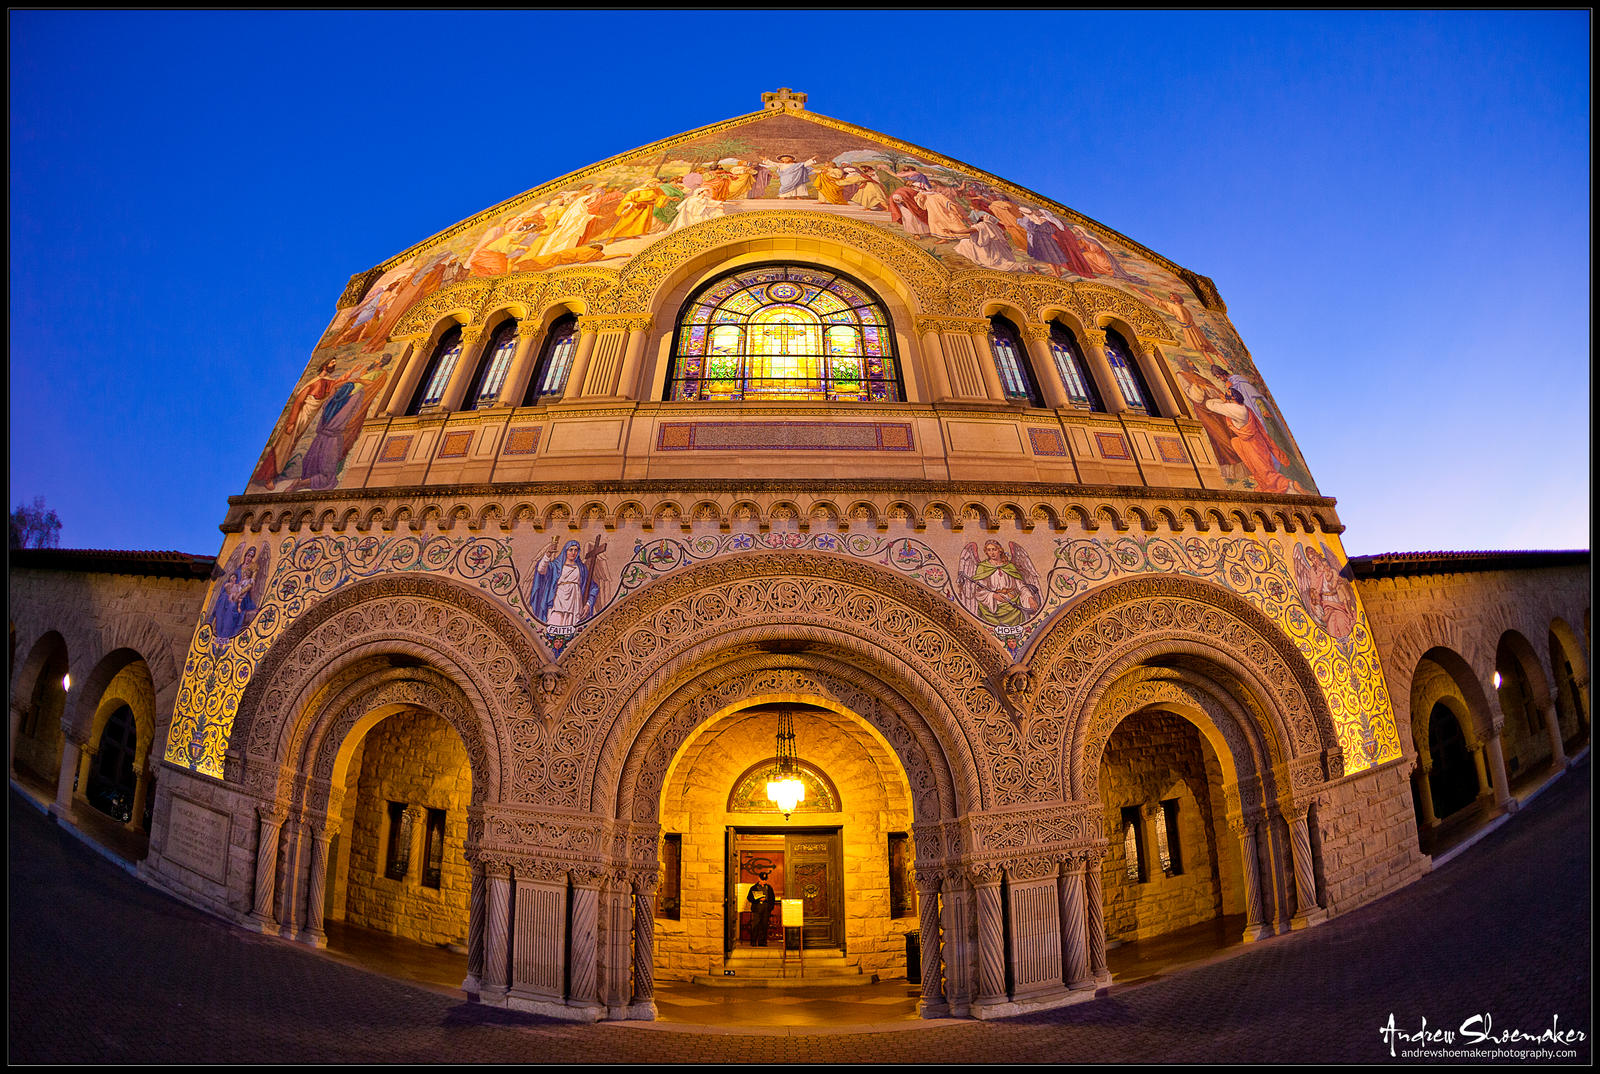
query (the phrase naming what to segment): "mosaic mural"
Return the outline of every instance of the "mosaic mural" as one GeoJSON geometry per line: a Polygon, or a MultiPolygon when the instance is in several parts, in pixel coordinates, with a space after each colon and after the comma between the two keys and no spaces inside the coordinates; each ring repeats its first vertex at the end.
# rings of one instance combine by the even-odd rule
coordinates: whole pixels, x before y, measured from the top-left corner
{"type": "Polygon", "coordinates": [[[808,114],[759,115],[702,129],[619,156],[529,192],[388,267],[356,304],[340,311],[321,339],[248,484],[251,491],[331,488],[337,483],[360,423],[381,392],[401,351],[388,340],[402,317],[418,300],[455,281],[587,264],[619,268],[654,241],[702,221],[747,211],[798,208],[856,219],[894,231],[955,268],[976,268],[1098,281],[1129,290],[1166,319],[1179,345],[1161,349],[1215,446],[1224,478],[1236,487],[1288,493],[1317,491],[1277,408],[1227,318],[1205,309],[1185,282],[1141,253],[1050,203],[1029,197],[976,169],[845,123],[808,114]]]}
{"type": "Polygon", "coordinates": [[[958,606],[987,628],[1014,657],[1020,657],[1061,607],[1102,584],[1137,574],[1177,574],[1207,580],[1240,595],[1281,628],[1304,654],[1328,699],[1351,772],[1399,756],[1399,744],[1375,645],[1337,547],[1303,538],[1121,536],[964,542],[953,532],[914,537],[852,533],[738,532],[633,539],[631,547],[612,547],[605,533],[579,538],[319,535],[283,538],[274,552],[265,541],[237,543],[212,588],[205,614],[191,643],[166,752],[166,760],[218,777],[235,712],[255,668],[287,626],[318,600],[359,579],[394,573],[427,572],[448,576],[487,593],[544,638],[557,657],[587,621],[663,576],[710,559],[752,551],[790,550],[838,554],[867,560],[914,580],[958,606]]]}

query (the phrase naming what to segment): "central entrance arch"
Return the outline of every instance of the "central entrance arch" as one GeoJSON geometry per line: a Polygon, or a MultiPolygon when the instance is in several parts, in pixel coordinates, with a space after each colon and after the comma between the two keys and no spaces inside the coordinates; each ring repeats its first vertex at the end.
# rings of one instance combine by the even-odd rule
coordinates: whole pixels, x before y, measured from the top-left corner
{"type": "Polygon", "coordinates": [[[804,674],[776,669],[764,677],[770,686],[796,687],[742,699],[700,727],[677,751],[661,791],[663,887],[678,893],[677,910],[658,910],[657,968],[663,980],[718,976],[731,967],[739,977],[760,976],[773,969],[761,955],[790,944],[833,973],[888,977],[907,975],[904,934],[917,927],[915,892],[905,890],[915,858],[911,793],[904,769],[883,735],[835,699],[805,692],[804,674]],[[792,716],[806,797],[786,819],[766,797],[765,784],[775,764],[775,726],[781,710],[792,716]],[[758,905],[767,885],[782,903],[774,912],[758,905]],[[797,933],[788,933],[798,910],[804,922],[797,933]]]}

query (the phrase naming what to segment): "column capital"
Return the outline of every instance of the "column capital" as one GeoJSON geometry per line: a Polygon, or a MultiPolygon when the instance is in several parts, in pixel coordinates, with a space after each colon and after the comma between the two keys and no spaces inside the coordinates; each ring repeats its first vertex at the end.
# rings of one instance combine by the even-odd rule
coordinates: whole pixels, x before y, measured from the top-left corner
{"type": "Polygon", "coordinates": [[[992,887],[997,886],[1002,882],[1004,875],[1004,869],[1000,863],[992,862],[968,863],[964,869],[966,876],[975,887],[992,887]]]}
{"type": "Polygon", "coordinates": [[[276,803],[270,805],[261,804],[256,807],[258,816],[262,823],[277,827],[281,827],[289,817],[287,809],[276,803]]]}

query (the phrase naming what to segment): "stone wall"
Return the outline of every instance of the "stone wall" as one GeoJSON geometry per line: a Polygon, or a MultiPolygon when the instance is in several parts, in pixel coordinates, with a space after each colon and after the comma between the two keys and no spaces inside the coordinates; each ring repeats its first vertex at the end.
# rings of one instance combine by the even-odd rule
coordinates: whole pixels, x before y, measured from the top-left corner
{"type": "Polygon", "coordinates": [[[1378,898],[1426,873],[1429,863],[1419,850],[1407,763],[1396,762],[1331,783],[1321,794],[1315,811],[1318,882],[1323,894],[1324,908],[1333,915],[1378,898]]]}
{"type": "Polygon", "coordinates": [[[1183,718],[1163,713],[1140,713],[1125,720],[1109,739],[1100,769],[1100,787],[1110,848],[1102,864],[1106,935],[1111,942],[1149,938],[1210,919],[1224,911],[1237,912],[1241,896],[1238,891],[1238,850],[1232,846],[1231,863],[1227,856],[1232,834],[1219,820],[1218,806],[1223,802],[1221,769],[1195,727],[1183,718]],[[1178,839],[1181,871],[1175,875],[1164,874],[1159,857],[1157,827],[1162,823],[1160,802],[1178,800],[1178,839]],[[1123,807],[1138,807],[1146,868],[1144,882],[1129,879],[1122,818],[1123,807]]]}
{"type": "Polygon", "coordinates": [[[656,971],[661,979],[681,979],[721,970],[724,957],[725,838],[728,826],[775,828],[841,828],[846,960],[851,966],[882,976],[905,976],[903,933],[918,927],[915,913],[891,920],[887,839],[890,832],[910,832],[910,795],[897,761],[881,742],[849,718],[822,712],[796,713],[795,722],[800,757],[828,775],[839,793],[839,812],[796,812],[788,822],[776,812],[728,812],[728,797],[736,780],[747,768],[774,755],[774,715],[769,712],[749,712],[726,718],[709,727],[687,745],[665,785],[661,830],[682,835],[682,907],[680,920],[656,920],[656,971]]]}
{"type": "Polygon", "coordinates": [[[464,854],[471,789],[470,763],[458,734],[440,718],[421,711],[407,711],[388,717],[369,731],[358,758],[351,759],[353,806],[348,812],[348,849],[339,849],[339,875],[330,887],[344,893],[343,916],[347,921],[431,944],[465,944],[471,879],[464,854]],[[390,879],[386,874],[390,802],[445,811],[446,824],[440,888],[424,887],[426,814],[418,813],[411,834],[409,867],[403,879],[390,879]]]}

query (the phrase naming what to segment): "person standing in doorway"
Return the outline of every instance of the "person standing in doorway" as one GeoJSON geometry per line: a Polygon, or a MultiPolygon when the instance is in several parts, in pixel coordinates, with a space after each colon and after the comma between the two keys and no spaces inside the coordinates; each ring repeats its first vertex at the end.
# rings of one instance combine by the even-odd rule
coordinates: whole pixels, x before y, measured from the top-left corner
{"type": "Polygon", "coordinates": [[[755,946],[767,946],[767,940],[771,915],[776,902],[774,888],[767,882],[768,872],[761,872],[758,876],[758,880],[750,886],[746,899],[753,914],[751,937],[755,946]]]}

